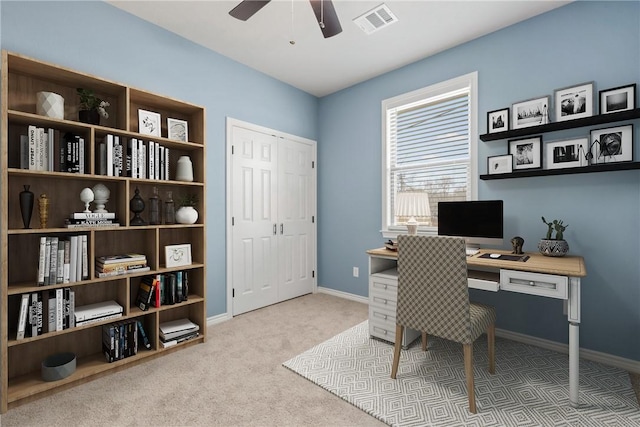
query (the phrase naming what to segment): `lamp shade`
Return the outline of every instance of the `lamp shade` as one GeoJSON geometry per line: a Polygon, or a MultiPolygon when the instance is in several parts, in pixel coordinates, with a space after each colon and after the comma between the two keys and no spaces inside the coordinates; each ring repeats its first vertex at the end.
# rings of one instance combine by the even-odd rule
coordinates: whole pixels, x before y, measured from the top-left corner
{"type": "Polygon", "coordinates": [[[401,191],[396,194],[395,207],[395,215],[399,217],[430,217],[431,213],[429,201],[429,197],[427,192],[411,191],[401,191]]]}

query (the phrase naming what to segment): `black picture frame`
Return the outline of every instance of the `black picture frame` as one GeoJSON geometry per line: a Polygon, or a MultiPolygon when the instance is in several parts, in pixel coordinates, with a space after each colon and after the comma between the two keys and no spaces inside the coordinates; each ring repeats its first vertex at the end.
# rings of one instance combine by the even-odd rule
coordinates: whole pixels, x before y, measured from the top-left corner
{"type": "Polygon", "coordinates": [[[542,136],[538,136],[515,139],[508,141],[508,154],[513,155],[513,171],[528,169],[542,169],[542,136]]]}
{"type": "Polygon", "coordinates": [[[609,89],[599,91],[599,104],[600,114],[608,114],[622,111],[631,110],[636,108],[636,83],[609,89]]]}
{"type": "Polygon", "coordinates": [[[587,82],[572,86],[554,90],[555,119],[556,122],[566,121],[593,116],[595,114],[594,101],[594,82],[587,82]]]}
{"type": "Polygon", "coordinates": [[[510,129],[510,108],[507,107],[502,109],[491,111],[487,113],[487,133],[489,134],[507,131],[510,129]]]}
{"type": "Polygon", "coordinates": [[[633,161],[633,125],[628,124],[619,126],[591,130],[590,134],[591,152],[592,157],[591,164],[603,164],[633,161]]]}

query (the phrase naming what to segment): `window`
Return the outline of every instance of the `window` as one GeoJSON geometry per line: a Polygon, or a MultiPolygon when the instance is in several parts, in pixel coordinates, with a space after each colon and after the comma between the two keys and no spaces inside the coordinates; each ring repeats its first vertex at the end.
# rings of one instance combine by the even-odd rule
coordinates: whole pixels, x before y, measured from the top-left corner
{"type": "Polygon", "coordinates": [[[406,232],[406,222],[413,217],[418,223],[419,233],[435,233],[438,219],[437,202],[448,200],[475,200],[477,196],[477,148],[470,140],[477,134],[477,71],[464,76],[385,100],[382,104],[383,144],[383,219],[382,230],[384,238],[394,238],[400,233],[406,232]]]}

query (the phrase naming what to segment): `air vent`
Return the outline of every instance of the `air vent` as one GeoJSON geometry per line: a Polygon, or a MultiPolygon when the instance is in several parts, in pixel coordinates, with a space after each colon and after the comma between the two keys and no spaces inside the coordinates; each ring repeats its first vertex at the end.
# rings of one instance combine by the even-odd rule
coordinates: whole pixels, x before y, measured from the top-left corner
{"type": "Polygon", "coordinates": [[[397,18],[385,4],[382,4],[358,17],[353,20],[366,34],[370,34],[388,26],[398,21],[397,18]]]}

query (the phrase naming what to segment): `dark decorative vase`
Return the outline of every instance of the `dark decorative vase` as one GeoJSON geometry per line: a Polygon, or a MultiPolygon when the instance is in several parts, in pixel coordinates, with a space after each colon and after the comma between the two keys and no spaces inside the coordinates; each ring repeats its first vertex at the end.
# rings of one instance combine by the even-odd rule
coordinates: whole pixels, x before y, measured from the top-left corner
{"type": "Polygon", "coordinates": [[[130,221],[130,226],[140,226],[147,225],[145,221],[141,218],[140,213],[144,211],[145,205],[144,201],[139,193],[139,189],[136,187],[134,197],[130,201],[130,210],[134,213],[134,217],[130,221]]]}
{"type": "Polygon", "coordinates": [[[99,125],[100,123],[100,115],[98,111],[99,110],[93,109],[91,110],[79,110],[78,114],[80,123],[81,122],[90,124],[99,125]]]}
{"type": "Polygon", "coordinates": [[[34,202],[34,192],[29,191],[30,185],[24,185],[24,190],[19,194],[20,202],[20,206],[24,228],[29,229],[33,210],[34,202]]]}

